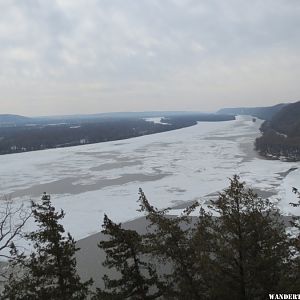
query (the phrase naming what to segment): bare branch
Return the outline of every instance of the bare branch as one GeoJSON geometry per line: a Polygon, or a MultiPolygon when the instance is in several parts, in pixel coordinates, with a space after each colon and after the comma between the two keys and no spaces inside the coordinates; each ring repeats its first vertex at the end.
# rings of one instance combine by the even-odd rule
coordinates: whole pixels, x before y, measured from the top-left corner
{"type": "Polygon", "coordinates": [[[13,201],[7,197],[3,196],[0,200],[0,257],[8,258],[8,250],[12,244],[15,239],[22,236],[22,230],[25,224],[31,215],[31,210],[25,208],[23,204],[18,205],[13,203],[13,201]]]}

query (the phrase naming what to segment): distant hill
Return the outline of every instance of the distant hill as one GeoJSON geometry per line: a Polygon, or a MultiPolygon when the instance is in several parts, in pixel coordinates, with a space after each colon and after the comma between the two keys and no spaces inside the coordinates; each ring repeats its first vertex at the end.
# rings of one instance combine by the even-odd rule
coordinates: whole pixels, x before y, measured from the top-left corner
{"type": "Polygon", "coordinates": [[[290,161],[300,161],[300,101],[295,103],[289,104],[285,106],[272,117],[271,120],[264,122],[261,127],[262,136],[256,140],[255,145],[257,150],[261,155],[272,158],[290,161]]]}
{"type": "Polygon", "coordinates": [[[265,120],[271,120],[271,118],[283,108],[289,104],[287,104],[283,103],[272,106],[266,107],[248,107],[228,108],[224,108],[217,111],[218,114],[239,115],[250,115],[257,118],[265,120]]]}
{"type": "Polygon", "coordinates": [[[66,124],[73,125],[87,123],[93,123],[104,122],[113,120],[118,121],[123,120],[123,121],[136,119],[136,120],[155,117],[169,119],[192,119],[195,121],[216,121],[231,120],[235,118],[231,115],[205,113],[193,111],[147,111],[143,112],[115,112],[105,113],[85,114],[63,115],[28,117],[10,114],[0,114],[0,127],[10,127],[27,125],[34,126],[61,125],[66,124]]]}
{"type": "Polygon", "coordinates": [[[299,102],[293,103],[286,106],[281,109],[278,113],[274,115],[270,122],[270,127],[279,132],[288,136],[289,137],[300,137],[300,100],[299,102]]]}
{"type": "Polygon", "coordinates": [[[18,115],[10,114],[0,114],[0,126],[9,126],[14,125],[27,123],[31,121],[31,118],[26,117],[18,115]]]}
{"type": "Polygon", "coordinates": [[[110,112],[106,113],[86,114],[64,115],[45,116],[39,117],[35,117],[34,119],[36,122],[43,123],[51,121],[58,121],[65,122],[69,123],[75,121],[77,122],[84,121],[111,119],[130,119],[134,118],[138,119],[142,118],[163,117],[189,116],[197,114],[198,115],[208,115],[199,112],[179,111],[147,111],[143,112],[110,112]]]}
{"type": "Polygon", "coordinates": [[[0,154],[4,154],[29,151],[72,146],[118,140],[173,130],[195,125],[200,121],[208,122],[227,121],[234,120],[234,116],[230,115],[210,114],[205,114],[190,112],[186,113],[172,112],[149,112],[143,113],[121,113],[100,115],[66,116],[53,117],[31,118],[27,118],[19,116],[3,116],[4,125],[0,127],[0,154]],[[153,116],[163,122],[156,122],[147,118],[153,116]]]}
{"type": "Polygon", "coordinates": [[[147,112],[115,112],[107,113],[85,114],[63,115],[45,116],[31,117],[27,117],[19,115],[9,114],[0,114],[0,127],[5,127],[28,124],[36,125],[57,124],[63,123],[70,124],[86,122],[95,122],[104,121],[108,119],[113,119],[117,120],[126,119],[139,119],[153,117],[168,117],[187,116],[201,115],[205,116],[210,115],[196,112],[174,111],[151,111],[147,112]]]}

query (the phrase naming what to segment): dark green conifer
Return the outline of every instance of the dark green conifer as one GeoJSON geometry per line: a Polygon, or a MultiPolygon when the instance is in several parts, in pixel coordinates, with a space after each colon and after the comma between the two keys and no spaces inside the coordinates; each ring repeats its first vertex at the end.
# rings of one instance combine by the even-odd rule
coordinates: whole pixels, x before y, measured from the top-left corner
{"type": "Polygon", "coordinates": [[[103,277],[105,285],[105,290],[97,289],[97,294],[94,299],[133,299],[140,300],[155,299],[160,296],[163,285],[160,281],[153,264],[145,257],[147,252],[147,251],[143,242],[143,236],[132,230],[123,229],[121,224],[117,224],[112,221],[105,214],[102,234],[103,233],[109,237],[109,239],[100,242],[99,247],[103,249],[106,253],[106,259],[103,265],[109,268],[115,268],[118,272],[120,276],[119,278],[110,278],[106,275],[103,277]]]}
{"type": "Polygon", "coordinates": [[[290,259],[289,243],[283,222],[281,221],[279,212],[270,201],[259,198],[251,189],[246,189],[245,184],[239,181],[239,176],[234,176],[230,183],[230,187],[220,194],[218,200],[212,203],[212,208],[217,212],[218,216],[214,223],[214,256],[215,262],[214,266],[215,276],[214,284],[215,299],[221,299],[240,300],[267,299],[268,293],[283,292],[281,283],[290,259]]]}
{"type": "MultiPolygon", "coordinates": [[[[300,215],[296,215],[292,217],[291,225],[292,233],[290,238],[291,244],[291,249],[293,256],[288,274],[285,279],[286,290],[290,293],[298,293],[300,289],[300,215]]],[[[298,196],[298,200],[295,204],[293,201],[290,205],[296,208],[300,207],[300,194],[299,189],[293,188],[293,192],[298,196]]]]}
{"type": "Polygon", "coordinates": [[[56,212],[54,207],[51,203],[49,195],[44,194],[42,198],[42,204],[32,203],[32,213],[38,228],[36,231],[29,233],[26,237],[32,244],[34,249],[30,256],[26,257],[17,253],[16,249],[12,249],[15,255],[14,265],[14,269],[10,276],[9,280],[5,287],[3,298],[13,300],[42,300],[40,299],[55,300],[86,299],[91,281],[82,283],[76,272],[76,265],[75,252],[79,250],[76,246],[75,241],[69,233],[65,236],[65,231],[63,227],[59,222],[65,215],[63,211],[56,212]]]}
{"type": "Polygon", "coordinates": [[[152,255],[163,267],[163,271],[166,272],[164,277],[169,287],[165,290],[164,297],[167,299],[209,299],[210,295],[210,283],[212,278],[211,269],[211,248],[212,238],[209,230],[212,220],[210,216],[201,208],[199,217],[194,219],[189,216],[192,211],[198,206],[198,203],[193,204],[185,210],[181,216],[176,217],[167,215],[167,210],[159,210],[150,205],[143,191],[140,188],[140,203],[141,211],[146,212],[146,217],[150,222],[150,232],[148,235],[148,248],[152,255]]]}

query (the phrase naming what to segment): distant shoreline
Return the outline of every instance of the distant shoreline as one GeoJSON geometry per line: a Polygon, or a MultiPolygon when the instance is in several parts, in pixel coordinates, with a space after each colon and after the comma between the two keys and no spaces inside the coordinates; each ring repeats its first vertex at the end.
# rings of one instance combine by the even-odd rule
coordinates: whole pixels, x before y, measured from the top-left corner
{"type": "Polygon", "coordinates": [[[122,140],[184,128],[196,125],[199,122],[217,122],[234,120],[235,116],[231,115],[203,114],[190,114],[186,115],[166,116],[157,118],[115,118],[83,120],[69,120],[65,122],[51,120],[52,123],[43,122],[34,124],[22,124],[17,126],[5,127],[0,127],[0,155],[3,155],[36,151],[63,148],[122,140]]]}

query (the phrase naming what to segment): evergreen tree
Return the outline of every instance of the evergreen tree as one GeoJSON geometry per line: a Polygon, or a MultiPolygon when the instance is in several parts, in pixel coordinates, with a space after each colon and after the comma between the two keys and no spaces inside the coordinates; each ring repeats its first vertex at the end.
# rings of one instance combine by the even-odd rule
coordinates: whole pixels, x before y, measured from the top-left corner
{"type": "Polygon", "coordinates": [[[266,299],[268,294],[272,292],[280,292],[285,291],[281,285],[282,279],[286,275],[285,271],[288,266],[290,256],[288,239],[285,230],[284,224],[280,220],[279,210],[267,200],[260,199],[251,189],[246,189],[244,183],[239,181],[239,176],[234,176],[231,180],[230,187],[220,194],[218,200],[212,203],[212,208],[219,214],[214,223],[214,254],[215,260],[214,269],[215,273],[214,288],[216,299],[228,299],[232,300],[236,299],[243,300],[266,299]]]}
{"type": "Polygon", "coordinates": [[[106,275],[103,277],[105,285],[105,290],[97,289],[97,294],[93,299],[133,299],[140,300],[155,299],[160,296],[163,285],[160,281],[153,265],[147,260],[145,252],[147,252],[143,243],[143,236],[139,235],[136,231],[123,229],[120,224],[115,224],[105,214],[102,234],[103,233],[109,236],[108,240],[100,242],[99,247],[103,249],[106,253],[106,259],[103,265],[109,268],[115,268],[120,274],[120,279],[111,279],[106,275]]]}
{"type": "Polygon", "coordinates": [[[212,279],[211,266],[211,246],[212,238],[209,230],[212,221],[211,216],[206,213],[203,209],[200,209],[200,214],[196,221],[196,224],[192,224],[192,219],[189,215],[198,205],[198,203],[193,204],[185,210],[181,216],[177,217],[167,216],[167,210],[159,210],[150,205],[143,191],[140,188],[140,203],[141,211],[146,212],[146,217],[150,222],[151,231],[148,235],[148,248],[154,258],[160,262],[164,267],[164,271],[171,269],[165,276],[165,280],[169,283],[164,295],[165,299],[210,299],[210,283],[212,279]]]}
{"type": "Polygon", "coordinates": [[[13,300],[39,300],[43,299],[52,300],[86,299],[91,281],[81,283],[79,277],[76,272],[76,260],[74,256],[79,249],[77,248],[74,240],[70,234],[65,235],[65,231],[63,227],[59,222],[65,215],[63,211],[56,212],[54,207],[51,203],[50,196],[44,193],[41,204],[32,203],[32,213],[38,228],[36,231],[29,233],[26,237],[33,245],[34,250],[28,258],[23,255],[19,255],[15,248],[12,249],[16,258],[13,272],[11,274],[8,282],[5,287],[3,298],[13,300]]]}
{"type": "MultiPolygon", "coordinates": [[[[287,289],[289,293],[298,293],[300,289],[300,217],[299,215],[297,216],[293,216],[292,221],[290,222],[294,233],[291,237],[291,246],[293,255],[293,259],[291,261],[291,266],[288,275],[286,278],[285,282],[287,289]]],[[[300,193],[297,188],[293,188],[293,192],[297,195],[299,200],[295,203],[289,203],[294,207],[300,207],[300,193]]]]}

